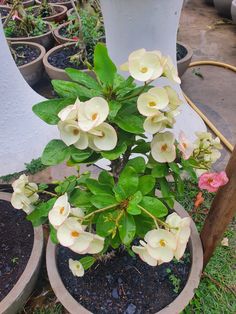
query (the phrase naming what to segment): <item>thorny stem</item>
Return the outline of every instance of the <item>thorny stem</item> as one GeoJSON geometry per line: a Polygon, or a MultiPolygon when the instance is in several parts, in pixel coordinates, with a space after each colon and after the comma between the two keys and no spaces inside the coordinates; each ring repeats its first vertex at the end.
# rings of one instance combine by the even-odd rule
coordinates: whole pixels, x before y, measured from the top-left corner
{"type": "Polygon", "coordinates": [[[42,193],[47,194],[54,197],[58,197],[58,195],[54,193],[44,190],[36,190],[31,187],[28,185],[26,185],[26,188],[34,193],[42,193]]]}
{"type": "Polygon", "coordinates": [[[85,220],[98,213],[106,211],[119,205],[117,204],[112,204],[114,205],[110,205],[106,207],[99,209],[83,217],[82,219],[85,220]]]}
{"type": "Polygon", "coordinates": [[[168,229],[172,229],[171,228],[168,224],[157,218],[149,212],[146,209],[139,205],[137,205],[139,208],[153,219],[158,230],[159,228],[159,227],[158,223],[168,228],[168,229]]]}

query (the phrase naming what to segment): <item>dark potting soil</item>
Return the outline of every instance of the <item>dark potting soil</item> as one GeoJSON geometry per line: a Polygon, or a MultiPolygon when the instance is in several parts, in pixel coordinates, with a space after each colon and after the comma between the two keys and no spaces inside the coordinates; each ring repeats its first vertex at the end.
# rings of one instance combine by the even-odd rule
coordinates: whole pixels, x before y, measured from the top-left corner
{"type": "Polygon", "coordinates": [[[15,63],[16,61],[17,66],[21,66],[29,63],[38,58],[40,54],[40,50],[31,46],[25,45],[14,46],[14,50],[16,54],[16,58],[15,63]]]}
{"type": "Polygon", "coordinates": [[[139,257],[132,258],[127,252],[119,252],[116,257],[105,262],[93,265],[91,269],[85,273],[83,278],[74,277],[68,266],[68,262],[69,258],[77,260],[81,257],[64,247],[58,245],[57,256],[57,260],[58,270],[65,287],[74,298],[87,309],[93,313],[98,314],[116,314],[120,313],[127,314],[152,314],[162,309],[172,302],[183,289],[187,281],[191,267],[191,263],[189,250],[187,250],[184,257],[180,262],[176,261],[163,264],[157,267],[152,267],[143,262],[139,257]]]}
{"type": "Polygon", "coordinates": [[[70,57],[77,53],[79,50],[79,48],[74,46],[70,46],[72,47],[66,47],[58,51],[57,51],[48,57],[48,62],[53,66],[60,69],[64,69],[68,67],[71,67],[77,69],[83,69],[83,67],[81,65],[79,66],[72,62],[70,62],[70,57]]]}
{"type": "Polygon", "coordinates": [[[177,43],[177,61],[178,61],[184,58],[187,54],[187,49],[183,46],[177,43]]]}
{"type": "Polygon", "coordinates": [[[7,16],[9,14],[9,10],[5,8],[0,8],[0,14],[2,18],[7,16]]]}
{"type": "Polygon", "coordinates": [[[10,203],[6,201],[0,200],[0,301],[7,295],[14,286],[23,272],[27,264],[32,250],[34,237],[33,228],[31,223],[25,219],[26,215],[22,210],[18,210],[12,207],[10,203]]]}

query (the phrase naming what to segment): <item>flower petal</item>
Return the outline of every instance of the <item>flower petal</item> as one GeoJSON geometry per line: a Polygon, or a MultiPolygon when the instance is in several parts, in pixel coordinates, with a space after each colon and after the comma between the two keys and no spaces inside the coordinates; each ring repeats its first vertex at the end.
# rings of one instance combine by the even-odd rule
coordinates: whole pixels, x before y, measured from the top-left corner
{"type": "Polygon", "coordinates": [[[94,130],[100,132],[101,135],[97,136],[89,134],[92,142],[98,149],[103,151],[107,151],[111,150],[115,148],[117,143],[117,135],[115,130],[112,126],[107,123],[103,123],[97,127],[91,131],[93,131],[94,130]]]}

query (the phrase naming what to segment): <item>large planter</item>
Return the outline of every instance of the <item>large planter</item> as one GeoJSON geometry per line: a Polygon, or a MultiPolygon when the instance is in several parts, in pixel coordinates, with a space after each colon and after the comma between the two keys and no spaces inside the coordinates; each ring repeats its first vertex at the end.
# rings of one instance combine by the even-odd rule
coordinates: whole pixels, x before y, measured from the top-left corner
{"type": "MultiPolygon", "coordinates": [[[[53,22],[58,23],[64,20],[67,15],[67,7],[63,6],[64,5],[54,4],[49,5],[53,8],[56,13],[48,17],[43,17],[42,19],[45,21],[49,22],[53,22]]],[[[31,9],[31,7],[29,10],[36,10],[32,13],[36,16],[37,16],[37,8],[38,10],[39,6],[35,6],[31,9]],[[34,13],[35,11],[36,11],[36,13],[34,13]]]]}
{"type": "MultiPolygon", "coordinates": [[[[58,0],[59,1],[55,0],[50,0],[47,2],[54,4],[66,6],[68,10],[69,9],[72,8],[72,5],[70,1],[66,0],[60,0],[62,1],[58,0]]],[[[41,1],[40,0],[36,0],[36,2],[37,4],[41,4],[41,1]]]]}
{"type": "MultiPolygon", "coordinates": [[[[49,63],[48,58],[57,52],[61,50],[66,47],[74,46],[77,43],[73,42],[72,43],[68,43],[61,45],[57,46],[53,48],[47,52],[43,59],[43,63],[46,71],[51,80],[55,79],[58,80],[62,80],[71,81],[66,73],[65,70],[58,68],[54,66],[49,63]]],[[[92,72],[88,70],[83,70],[88,74],[93,76],[93,74],[92,72]]]]}
{"type": "Polygon", "coordinates": [[[231,13],[232,19],[234,24],[236,24],[236,0],[233,0],[232,2],[231,9],[231,13]]]}
{"type": "Polygon", "coordinates": [[[58,26],[54,31],[54,36],[56,40],[59,44],[71,43],[75,42],[75,40],[65,37],[64,38],[61,34],[60,36],[60,31],[63,27],[67,27],[71,22],[68,22],[64,23],[58,26]]]}
{"type": "MultiPolygon", "coordinates": [[[[27,264],[23,272],[18,280],[10,291],[0,303],[0,314],[14,314],[18,312],[23,306],[29,297],[32,292],[38,276],[41,262],[41,258],[43,246],[43,231],[41,226],[34,229],[34,238],[33,247],[27,264]]],[[[0,200],[10,201],[11,193],[0,193],[0,200]]],[[[17,226],[14,227],[17,228],[17,226]]]]}
{"type": "MultiPolygon", "coordinates": [[[[186,284],[182,291],[173,302],[157,313],[160,314],[176,314],[181,312],[187,305],[193,297],[196,288],[198,287],[201,275],[203,264],[203,254],[202,247],[199,235],[195,225],[192,221],[191,228],[191,235],[189,243],[190,250],[192,257],[192,264],[189,276],[186,284]]],[[[50,283],[58,299],[69,312],[69,313],[74,314],[80,313],[81,314],[92,313],[86,309],[74,299],[65,287],[58,271],[57,264],[57,247],[49,240],[47,247],[46,257],[48,277],[49,277],[50,283]]],[[[187,212],[183,209],[184,208],[177,203],[176,202],[175,207],[176,212],[182,217],[188,216],[187,212]]],[[[92,283],[99,288],[99,282],[92,283]]],[[[144,309],[141,313],[145,313],[144,309]]],[[[152,291],[155,293],[155,290],[152,291]]]]}
{"type": "Polygon", "coordinates": [[[214,5],[219,14],[224,17],[231,18],[231,8],[232,0],[214,0],[214,5]]]}
{"type": "Polygon", "coordinates": [[[1,19],[2,23],[4,22],[7,16],[11,10],[11,8],[9,6],[5,5],[0,5],[0,11],[1,19]],[[3,13],[2,15],[1,13],[2,11],[3,13]]]}
{"type": "Polygon", "coordinates": [[[179,49],[177,49],[177,51],[179,55],[180,59],[178,59],[178,54],[177,56],[177,64],[178,72],[180,77],[184,74],[188,67],[191,61],[193,54],[193,52],[190,46],[186,45],[186,44],[181,42],[177,42],[177,47],[178,45],[179,49]]]}
{"type": "Polygon", "coordinates": [[[36,43],[24,42],[14,42],[16,43],[12,43],[13,48],[22,45],[27,45],[37,49],[40,53],[38,57],[34,60],[24,65],[18,67],[20,71],[24,78],[30,86],[32,86],[38,82],[41,78],[43,73],[44,68],[43,65],[43,58],[46,52],[45,48],[42,46],[36,43]]]}
{"type": "Polygon", "coordinates": [[[50,49],[53,45],[54,39],[52,35],[52,32],[51,27],[48,23],[49,27],[49,31],[44,34],[38,36],[26,37],[7,37],[7,40],[11,42],[34,42],[39,44],[43,46],[46,50],[50,49]]]}

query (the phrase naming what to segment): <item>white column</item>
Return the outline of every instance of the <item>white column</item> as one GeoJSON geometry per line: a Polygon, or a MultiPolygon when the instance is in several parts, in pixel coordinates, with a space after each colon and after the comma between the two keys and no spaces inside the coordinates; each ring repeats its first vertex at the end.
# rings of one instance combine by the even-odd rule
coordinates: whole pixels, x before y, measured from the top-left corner
{"type": "Polygon", "coordinates": [[[2,27],[1,20],[0,23],[0,58],[1,62],[0,69],[0,176],[15,172],[17,172],[25,169],[24,163],[28,163],[34,158],[40,157],[43,149],[47,142],[53,138],[58,137],[58,133],[54,127],[48,125],[38,118],[32,111],[32,107],[33,105],[46,99],[37,94],[25,81],[17,67],[12,57],[7,44],[2,27]]]}

